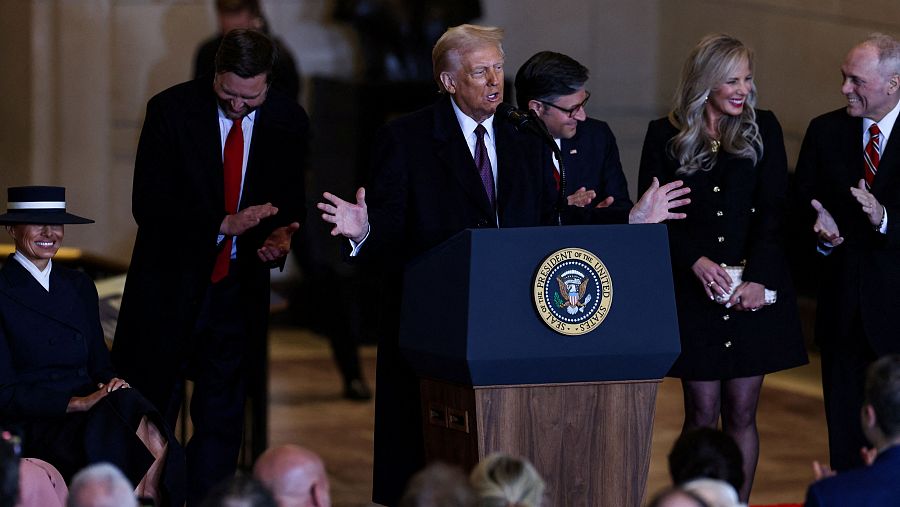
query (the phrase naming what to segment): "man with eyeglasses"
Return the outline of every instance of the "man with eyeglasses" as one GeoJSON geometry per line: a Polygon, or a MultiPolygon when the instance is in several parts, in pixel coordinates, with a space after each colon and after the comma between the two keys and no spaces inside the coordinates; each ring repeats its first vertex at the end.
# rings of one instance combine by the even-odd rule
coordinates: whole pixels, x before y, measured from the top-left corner
{"type": "MultiPolygon", "coordinates": [[[[544,50],[532,56],[519,69],[515,78],[516,100],[520,109],[532,111],[545,125],[559,147],[567,178],[567,203],[571,206],[601,209],[605,211],[591,211],[595,222],[626,222],[633,205],[628,193],[626,178],[623,173],[615,137],[606,122],[587,117],[585,107],[591,95],[585,87],[589,74],[588,69],[567,55],[544,50]]],[[[559,162],[553,157],[553,175],[559,182],[559,162]]]]}

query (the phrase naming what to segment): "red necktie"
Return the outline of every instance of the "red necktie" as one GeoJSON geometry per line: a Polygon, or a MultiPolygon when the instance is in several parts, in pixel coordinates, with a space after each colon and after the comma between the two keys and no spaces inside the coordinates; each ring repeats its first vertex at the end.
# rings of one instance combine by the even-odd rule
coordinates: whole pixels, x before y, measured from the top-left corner
{"type": "MultiPolygon", "coordinates": [[[[241,186],[244,147],[243,140],[243,134],[241,126],[242,118],[235,120],[227,136],[224,149],[223,163],[224,171],[224,187],[225,209],[228,214],[233,214],[237,212],[241,186]]],[[[218,254],[211,278],[212,282],[217,282],[226,277],[228,273],[234,237],[228,236],[225,241],[223,247],[218,254]]]]}
{"type": "Polygon", "coordinates": [[[864,156],[864,179],[870,189],[877,171],[880,159],[879,151],[880,137],[880,130],[877,124],[873,123],[869,129],[869,133],[870,137],[865,149],[864,156]]]}
{"type": "Polygon", "coordinates": [[[490,205],[492,210],[496,210],[493,172],[484,139],[486,132],[486,128],[480,123],[475,130],[477,136],[477,140],[474,155],[475,163],[478,170],[490,205]]]}

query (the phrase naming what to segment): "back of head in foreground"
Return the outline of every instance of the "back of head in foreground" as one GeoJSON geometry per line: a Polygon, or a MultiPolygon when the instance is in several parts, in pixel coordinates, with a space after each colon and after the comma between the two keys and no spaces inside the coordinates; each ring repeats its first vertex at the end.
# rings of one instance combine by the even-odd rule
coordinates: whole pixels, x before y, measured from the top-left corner
{"type": "Polygon", "coordinates": [[[268,449],[257,459],[253,469],[253,476],[271,491],[279,507],[331,507],[330,486],[324,465],[320,457],[313,452],[297,445],[286,444],[268,449]]]}
{"type": "Polygon", "coordinates": [[[437,462],[429,465],[414,475],[407,484],[405,492],[397,507],[476,507],[476,497],[463,472],[460,468],[443,463],[437,462]]]}
{"type": "Polygon", "coordinates": [[[473,470],[470,476],[470,481],[479,499],[477,504],[481,507],[541,507],[545,486],[542,479],[532,464],[523,458],[500,454],[493,454],[483,459],[473,470]]]}
{"type": "Polygon", "coordinates": [[[113,465],[106,463],[97,463],[84,468],[73,477],[70,486],[67,507],[137,507],[138,503],[134,493],[134,489],[123,473],[113,465]]]}
{"type": "Polygon", "coordinates": [[[745,504],[740,503],[737,491],[729,484],[725,481],[714,479],[700,478],[681,485],[682,490],[693,493],[704,500],[709,507],[746,507],[745,504]]]}
{"type": "Polygon", "coordinates": [[[900,355],[888,355],[877,360],[868,368],[865,387],[865,402],[863,422],[865,435],[879,452],[891,446],[900,444],[900,355]]]}
{"type": "Polygon", "coordinates": [[[730,436],[719,430],[711,428],[698,428],[682,433],[673,445],[668,457],[669,472],[674,485],[680,485],[695,479],[702,478],[719,479],[727,482],[733,486],[736,490],[740,490],[744,482],[744,476],[741,451],[730,436]]]}
{"type": "Polygon", "coordinates": [[[249,476],[240,473],[220,483],[211,490],[204,501],[201,507],[277,507],[275,500],[267,488],[257,480],[249,476]]]}

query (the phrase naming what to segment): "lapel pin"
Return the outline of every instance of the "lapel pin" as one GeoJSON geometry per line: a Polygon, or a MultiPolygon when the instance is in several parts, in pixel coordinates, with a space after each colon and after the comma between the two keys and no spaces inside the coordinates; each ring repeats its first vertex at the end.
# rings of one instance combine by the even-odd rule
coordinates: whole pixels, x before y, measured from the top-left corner
{"type": "Polygon", "coordinates": [[[577,154],[577,149],[573,149],[575,148],[571,149],[569,153],[573,155],[576,154],[577,154]]]}

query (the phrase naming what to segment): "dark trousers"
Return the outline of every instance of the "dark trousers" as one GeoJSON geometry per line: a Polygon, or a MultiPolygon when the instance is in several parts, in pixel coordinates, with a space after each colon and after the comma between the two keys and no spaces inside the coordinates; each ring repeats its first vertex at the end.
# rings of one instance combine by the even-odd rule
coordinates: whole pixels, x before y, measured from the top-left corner
{"type": "MultiPolygon", "coordinates": [[[[194,432],[186,446],[188,495],[186,504],[190,507],[200,505],[210,489],[218,483],[234,475],[242,441],[246,391],[245,358],[248,352],[248,338],[247,319],[240,301],[240,284],[236,276],[230,275],[207,289],[196,324],[191,347],[184,374],[195,383],[189,407],[194,432]]],[[[167,418],[173,426],[183,399],[183,379],[177,383],[168,405],[167,418]]]]}
{"type": "Polygon", "coordinates": [[[866,439],[862,431],[860,414],[864,401],[864,392],[866,369],[877,357],[864,333],[862,323],[857,314],[852,327],[853,332],[846,336],[838,337],[834,343],[821,344],[822,360],[822,379],[828,432],[831,468],[837,471],[845,471],[863,465],[860,449],[871,445],[866,439]]]}

